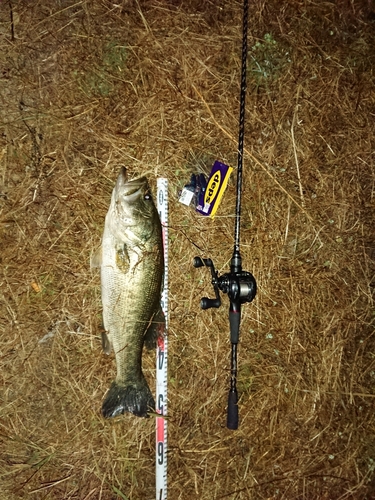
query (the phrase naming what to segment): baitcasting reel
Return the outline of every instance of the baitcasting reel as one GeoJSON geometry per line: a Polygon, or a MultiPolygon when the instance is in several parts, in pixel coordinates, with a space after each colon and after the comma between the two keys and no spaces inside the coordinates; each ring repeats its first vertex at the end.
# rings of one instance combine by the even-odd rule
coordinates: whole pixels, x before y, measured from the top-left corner
{"type": "Polygon", "coordinates": [[[256,293],[256,282],[254,276],[249,272],[241,270],[241,265],[238,261],[238,257],[232,259],[231,271],[219,277],[212,260],[210,259],[203,259],[199,257],[195,257],[193,261],[194,268],[199,268],[205,266],[209,268],[211,272],[212,282],[216,298],[214,299],[203,297],[200,304],[202,309],[219,308],[221,304],[221,299],[219,294],[219,290],[228,295],[230,301],[236,304],[241,304],[252,301],[255,297],[256,293]],[[233,260],[236,261],[233,266],[233,260]]]}

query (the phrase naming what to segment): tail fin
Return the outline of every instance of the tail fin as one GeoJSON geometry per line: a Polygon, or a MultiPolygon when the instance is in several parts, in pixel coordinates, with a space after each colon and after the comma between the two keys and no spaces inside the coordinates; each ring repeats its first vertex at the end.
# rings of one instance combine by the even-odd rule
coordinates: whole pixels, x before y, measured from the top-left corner
{"type": "Polygon", "coordinates": [[[137,381],[132,382],[127,385],[121,385],[116,382],[113,382],[102,406],[102,415],[106,418],[114,417],[121,414],[128,412],[140,417],[148,417],[148,411],[155,411],[155,402],[146,380],[142,375],[142,378],[137,381]]]}

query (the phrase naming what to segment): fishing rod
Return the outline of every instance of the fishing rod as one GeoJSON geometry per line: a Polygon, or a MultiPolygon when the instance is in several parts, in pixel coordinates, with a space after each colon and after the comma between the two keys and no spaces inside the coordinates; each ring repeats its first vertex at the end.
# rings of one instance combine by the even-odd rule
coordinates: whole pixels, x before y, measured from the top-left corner
{"type": "Polygon", "coordinates": [[[202,309],[217,308],[221,305],[220,291],[228,295],[230,302],[229,315],[231,350],[231,368],[230,387],[228,396],[227,419],[227,428],[234,430],[238,429],[239,422],[237,380],[237,347],[239,342],[240,332],[241,308],[242,304],[252,301],[257,293],[256,281],[253,275],[249,272],[242,270],[242,261],[240,251],[240,232],[241,210],[242,180],[244,144],[245,120],[246,82],[247,54],[248,8],[248,0],[244,0],[243,11],[243,26],[242,51],[240,104],[237,176],[236,201],[235,215],[234,246],[230,267],[230,272],[219,276],[212,260],[199,257],[194,258],[193,265],[197,268],[205,266],[209,268],[211,273],[211,281],[215,294],[215,299],[203,297],[200,304],[202,309]]]}

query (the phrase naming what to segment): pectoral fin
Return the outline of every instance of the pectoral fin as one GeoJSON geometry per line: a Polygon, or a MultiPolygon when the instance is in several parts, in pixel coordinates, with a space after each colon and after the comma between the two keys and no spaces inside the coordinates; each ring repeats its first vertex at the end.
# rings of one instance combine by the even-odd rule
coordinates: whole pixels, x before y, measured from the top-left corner
{"type": "Polygon", "coordinates": [[[116,262],[117,266],[122,272],[126,273],[129,271],[130,265],[130,260],[128,252],[127,247],[124,243],[116,248],[116,262]]]}

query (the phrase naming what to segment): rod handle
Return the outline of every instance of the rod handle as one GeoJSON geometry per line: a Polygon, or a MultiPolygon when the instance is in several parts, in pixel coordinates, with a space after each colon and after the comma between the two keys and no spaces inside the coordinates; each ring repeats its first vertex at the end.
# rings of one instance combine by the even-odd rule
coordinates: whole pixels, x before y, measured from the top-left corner
{"type": "Polygon", "coordinates": [[[228,397],[227,420],[227,428],[233,430],[237,430],[238,428],[239,423],[238,400],[238,395],[237,391],[230,390],[229,393],[228,397]]]}
{"type": "Polygon", "coordinates": [[[241,318],[241,306],[239,302],[235,302],[231,301],[230,305],[229,314],[230,332],[231,344],[237,344],[239,341],[240,322],[241,318]]]}

